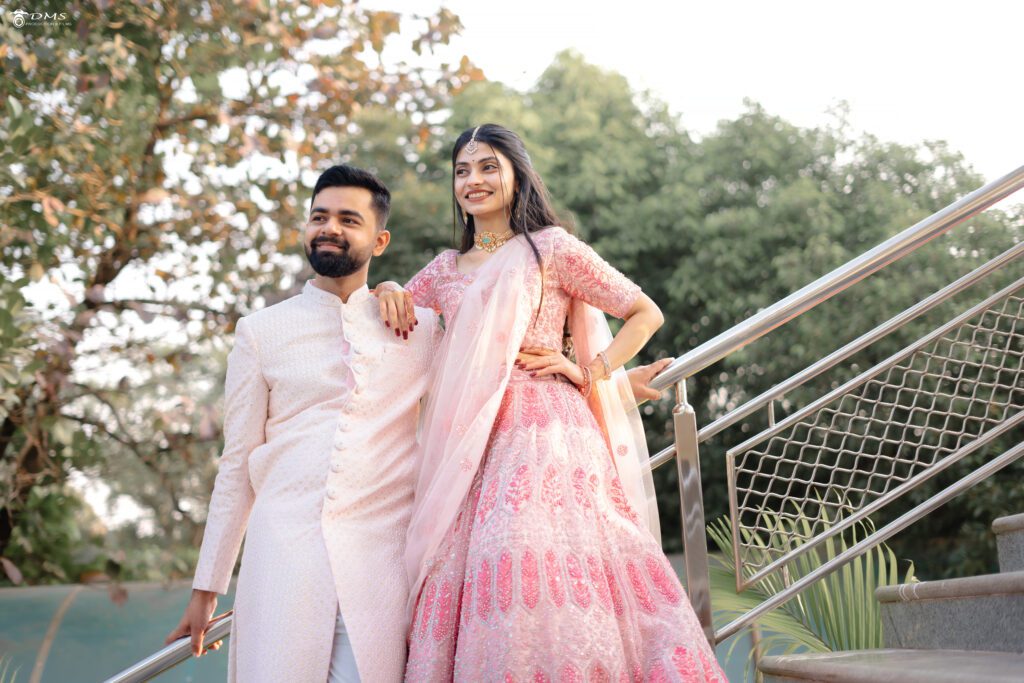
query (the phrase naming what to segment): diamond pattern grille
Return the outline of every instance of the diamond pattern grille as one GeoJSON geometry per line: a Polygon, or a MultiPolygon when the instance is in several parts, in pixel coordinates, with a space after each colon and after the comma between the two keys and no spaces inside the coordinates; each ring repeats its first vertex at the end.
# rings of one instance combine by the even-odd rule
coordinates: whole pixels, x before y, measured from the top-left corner
{"type": "Polygon", "coordinates": [[[935,465],[1024,408],[1024,302],[1019,288],[970,319],[946,331],[942,336],[902,357],[803,418],[734,455],[733,483],[734,539],[742,575],[750,577],[787,555],[792,547],[821,533],[828,520],[849,516],[908,479],[935,465]]]}

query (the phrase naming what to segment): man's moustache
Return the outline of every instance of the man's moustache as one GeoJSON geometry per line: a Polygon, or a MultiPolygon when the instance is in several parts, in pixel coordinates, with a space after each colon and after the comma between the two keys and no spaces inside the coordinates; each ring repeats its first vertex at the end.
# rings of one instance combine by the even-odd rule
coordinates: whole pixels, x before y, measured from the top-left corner
{"type": "Polygon", "coordinates": [[[325,239],[319,239],[312,242],[312,248],[315,249],[320,246],[325,244],[329,244],[337,247],[344,250],[348,250],[348,244],[325,239]]]}

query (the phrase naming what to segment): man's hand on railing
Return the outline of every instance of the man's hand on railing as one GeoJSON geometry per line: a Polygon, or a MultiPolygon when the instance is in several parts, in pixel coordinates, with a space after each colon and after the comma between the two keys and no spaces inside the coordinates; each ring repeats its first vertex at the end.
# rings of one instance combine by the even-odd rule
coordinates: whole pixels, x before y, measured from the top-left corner
{"type": "Polygon", "coordinates": [[[650,364],[636,367],[626,372],[628,376],[635,400],[639,404],[647,400],[657,400],[662,398],[662,393],[650,387],[650,382],[674,360],[671,358],[665,358],[650,364]]]}
{"type": "Polygon", "coordinates": [[[206,652],[220,648],[222,641],[217,641],[204,648],[204,638],[217,604],[217,596],[215,592],[193,589],[190,601],[179,624],[167,637],[165,641],[167,645],[183,637],[190,636],[193,656],[198,657],[206,652]]]}

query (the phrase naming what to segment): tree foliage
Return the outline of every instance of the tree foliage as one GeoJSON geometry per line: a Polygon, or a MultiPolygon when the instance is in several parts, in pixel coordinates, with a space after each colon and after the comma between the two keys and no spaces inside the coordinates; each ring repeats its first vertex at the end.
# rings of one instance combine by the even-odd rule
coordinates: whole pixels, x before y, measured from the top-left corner
{"type": "MultiPolygon", "coordinates": [[[[164,556],[155,568],[189,570],[188,548],[196,544],[221,438],[218,403],[228,334],[239,316],[289,293],[301,268],[299,237],[310,174],[336,161],[358,133],[357,117],[367,108],[387,106],[419,122],[479,72],[469,63],[416,66],[383,61],[385,46],[398,44],[423,55],[461,27],[451,12],[407,19],[405,36],[398,13],[366,10],[352,2],[246,1],[198,3],[167,1],[149,3],[80,3],[70,11],[72,26],[0,26],[0,105],[5,108],[0,134],[0,185],[3,312],[0,316],[0,457],[0,553],[36,579],[74,580],[89,562],[43,562],[63,536],[31,517],[37,507],[60,519],[82,514],[64,484],[71,471],[83,472],[130,496],[146,513],[138,527],[163,537],[164,556]],[[26,307],[25,296],[50,305],[26,307]]],[[[145,567],[128,567],[136,577],[145,567]]]]}
{"type": "MultiPolygon", "coordinates": [[[[3,207],[3,295],[11,313],[0,317],[4,526],[0,525],[0,553],[22,564],[37,562],[46,542],[35,529],[19,527],[32,491],[63,495],[70,472],[84,472],[134,500],[147,514],[141,522],[94,539],[96,562],[116,562],[127,577],[189,574],[221,443],[219,402],[226,351],[236,317],[296,292],[303,265],[297,230],[316,170],[343,160],[376,170],[393,190],[392,245],[373,265],[371,280],[406,280],[436,252],[454,243],[448,154],[455,133],[490,120],[520,131],[559,209],[576,222],[579,233],[663,306],[667,321],[640,360],[683,353],[982,184],[963,158],[939,142],[912,148],[850,133],[841,110],[830,127],[799,129],[752,102],[741,115],[696,140],[665,104],[570,52],[559,55],[534,87],[523,93],[483,79],[469,62],[432,72],[364,60],[388,41],[405,41],[396,16],[325,2],[307,13],[295,3],[242,6],[162,6],[160,11],[127,7],[82,16],[75,36],[19,34],[5,25],[4,98],[8,106],[0,184],[3,207]],[[24,303],[41,297],[33,280],[58,282],[68,301],[49,311],[24,303]]],[[[702,425],[762,391],[1020,239],[1024,215],[997,212],[978,218],[894,267],[702,373],[689,384],[702,425]]],[[[726,511],[724,451],[765,426],[759,414],[703,446],[702,461],[708,519],[726,511]]],[[[971,538],[955,522],[1024,509],[1024,490],[1009,484],[1000,498],[971,496],[945,514],[940,534],[963,545],[971,538]]],[[[678,549],[678,502],[672,466],[658,472],[666,546],[678,549]]],[[[653,449],[671,440],[670,402],[647,406],[646,426],[653,449]]],[[[445,13],[419,20],[423,35],[413,41],[423,50],[458,28],[457,18],[445,13]]],[[[865,351],[842,374],[886,356],[924,328],[911,326],[904,335],[865,351]]],[[[835,374],[787,398],[780,411],[793,411],[837,381],[835,374]]],[[[927,574],[928,562],[893,545],[927,574]]],[[[61,578],[45,571],[33,580],[61,578]]]]}

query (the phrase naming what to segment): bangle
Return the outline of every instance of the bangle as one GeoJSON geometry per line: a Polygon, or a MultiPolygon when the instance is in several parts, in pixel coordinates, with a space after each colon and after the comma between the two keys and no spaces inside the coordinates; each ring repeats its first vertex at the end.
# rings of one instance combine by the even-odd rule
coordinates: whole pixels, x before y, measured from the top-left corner
{"type": "Polygon", "coordinates": [[[600,351],[597,355],[601,360],[603,365],[604,375],[601,379],[606,379],[610,377],[612,373],[611,366],[605,351],[600,351]]]}
{"type": "Polygon", "coordinates": [[[592,373],[589,367],[580,365],[583,376],[583,383],[578,387],[581,394],[586,398],[590,395],[592,387],[592,373]]]}

